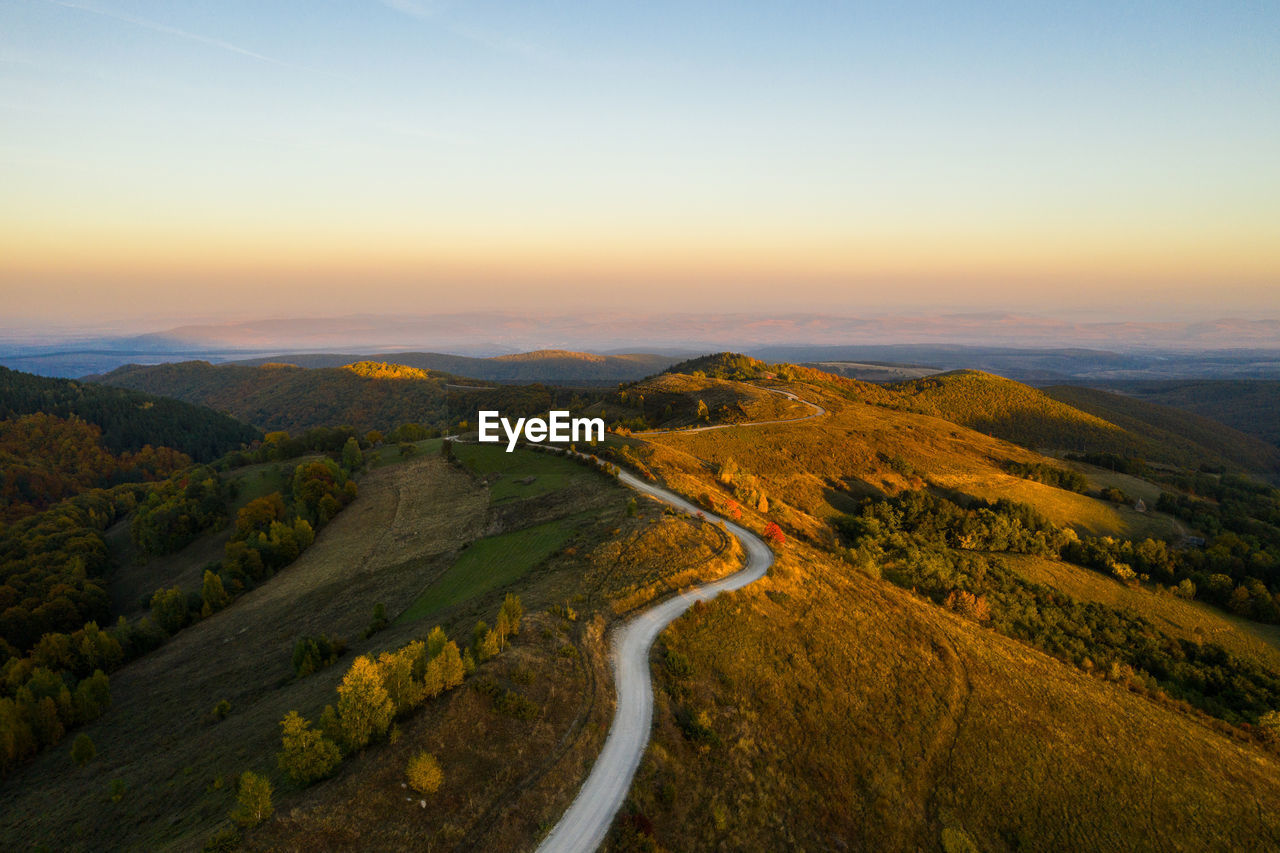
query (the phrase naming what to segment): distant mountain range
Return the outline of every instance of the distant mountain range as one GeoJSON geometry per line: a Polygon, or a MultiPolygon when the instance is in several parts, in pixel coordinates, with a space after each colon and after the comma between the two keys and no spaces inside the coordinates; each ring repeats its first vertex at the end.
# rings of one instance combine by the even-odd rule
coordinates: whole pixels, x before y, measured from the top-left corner
{"type": "MultiPolygon", "coordinates": [[[[40,339],[23,329],[25,343],[0,345],[0,365],[51,375],[74,376],[106,371],[127,363],[154,363],[195,358],[216,362],[310,353],[376,354],[391,361],[395,353],[432,352],[478,357],[506,355],[537,350],[584,350],[608,354],[641,352],[683,357],[712,351],[731,350],[796,361],[906,361],[940,367],[973,366],[996,370],[992,365],[936,363],[919,352],[941,353],[955,347],[1023,350],[1102,349],[1115,356],[1178,354],[1216,350],[1256,350],[1267,364],[1251,373],[1227,372],[1221,375],[1273,376],[1280,346],[1280,320],[1223,319],[1197,322],[1082,322],[991,313],[861,317],[811,313],[768,315],[749,313],[697,314],[657,314],[610,312],[541,316],[508,311],[426,316],[356,316],[316,319],[288,318],[183,326],[143,335],[40,339]]],[[[1042,377],[1047,381],[1064,377],[1060,372],[1042,377]]],[[[1151,378],[1126,374],[1113,378],[1151,378]]]]}

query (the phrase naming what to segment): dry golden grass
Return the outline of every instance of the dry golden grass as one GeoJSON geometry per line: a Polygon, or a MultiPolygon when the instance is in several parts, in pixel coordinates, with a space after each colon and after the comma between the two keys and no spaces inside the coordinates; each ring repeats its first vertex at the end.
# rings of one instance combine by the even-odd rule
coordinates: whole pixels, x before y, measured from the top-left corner
{"type": "Polygon", "coordinates": [[[660,683],[656,733],[613,834],[613,849],[636,848],[636,827],[650,827],[660,849],[939,849],[943,831],[964,832],[983,850],[1094,849],[1238,850],[1266,848],[1280,841],[1280,761],[1254,746],[1232,740],[1187,715],[1083,673],[883,583],[867,578],[804,546],[793,546],[770,577],[740,592],[697,607],[664,634],[664,644],[688,661],[690,676],[674,676],[659,652],[653,666],[660,683]],[[712,734],[701,743],[684,735],[677,714],[699,720],[712,734]]]}
{"type": "Polygon", "coordinates": [[[708,465],[715,471],[729,459],[749,470],[783,522],[815,536],[833,514],[852,511],[861,498],[932,485],[987,499],[1007,498],[1033,504],[1055,523],[1073,526],[1082,533],[1142,538],[1178,535],[1176,523],[1157,512],[1137,513],[1133,509],[1009,475],[1003,468],[1004,461],[1044,461],[1044,456],[934,416],[898,411],[837,396],[816,385],[793,384],[790,390],[828,409],[828,415],[814,421],[692,433],[675,433],[651,437],[655,462],[676,487],[696,496],[703,489],[708,465]]]}

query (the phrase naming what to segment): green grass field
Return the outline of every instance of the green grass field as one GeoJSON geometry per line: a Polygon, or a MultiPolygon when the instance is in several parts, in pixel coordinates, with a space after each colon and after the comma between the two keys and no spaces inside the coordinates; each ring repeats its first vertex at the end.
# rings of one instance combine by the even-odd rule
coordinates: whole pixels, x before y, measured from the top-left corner
{"type": "Polygon", "coordinates": [[[432,454],[439,454],[442,439],[434,438],[410,443],[415,449],[415,453],[410,456],[402,456],[399,449],[399,445],[388,443],[376,448],[365,451],[366,467],[370,470],[374,470],[406,461],[420,456],[432,454]],[[377,458],[373,459],[375,453],[377,458]]]}
{"type": "Polygon", "coordinates": [[[496,474],[501,476],[490,481],[491,501],[495,503],[540,495],[564,489],[575,479],[594,476],[593,472],[583,466],[555,455],[518,449],[508,454],[504,445],[487,445],[457,443],[454,452],[473,472],[488,478],[496,474]],[[528,482],[520,481],[534,478],[528,482]]]}
{"type": "Polygon", "coordinates": [[[573,518],[564,518],[531,527],[478,540],[435,582],[430,585],[396,620],[396,624],[404,624],[428,617],[452,605],[466,601],[512,583],[560,549],[574,534],[576,527],[573,518]]]}
{"type": "Polygon", "coordinates": [[[321,457],[318,453],[293,459],[256,464],[234,469],[223,476],[235,483],[238,489],[236,496],[230,507],[230,514],[234,517],[235,512],[253,500],[277,492],[288,497],[288,479],[291,473],[297,466],[321,457]]]}

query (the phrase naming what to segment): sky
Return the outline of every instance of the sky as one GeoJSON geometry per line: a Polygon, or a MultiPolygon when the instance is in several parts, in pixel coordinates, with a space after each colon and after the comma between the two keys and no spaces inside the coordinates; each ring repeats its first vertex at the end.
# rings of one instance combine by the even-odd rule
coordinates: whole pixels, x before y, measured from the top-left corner
{"type": "Polygon", "coordinates": [[[848,3],[773,2],[450,2],[443,0],[140,2],[121,0],[0,0],[0,324],[39,327],[365,313],[593,309],[908,312],[994,310],[1085,318],[1280,317],[1280,4],[1266,2],[848,3]]]}

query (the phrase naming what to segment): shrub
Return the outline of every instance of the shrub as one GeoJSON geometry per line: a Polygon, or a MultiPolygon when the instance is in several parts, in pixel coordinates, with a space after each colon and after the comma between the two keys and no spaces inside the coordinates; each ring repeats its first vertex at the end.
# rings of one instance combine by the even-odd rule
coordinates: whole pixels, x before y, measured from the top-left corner
{"type": "Polygon", "coordinates": [[[764,529],[763,536],[765,540],[774,546],[781,546],[785,544],[786,540],[785,534],[775,522],[770,522],[764,529]]]}
{"type": "Polygon", "coordinates": [[[292,660],[296,677],[303,677],[335,663],[339,657],[345,650],[345,643],[341,638],[334,636],[320,635],[315,637],[303,636],[295,643],[292,660]]]}
{"type": "Polygon", "coordinates": [[[386,614],[385,605],[382,603],[377,603],[374,608],[372,620],[366,630],[364,635],[366,639],[386,628],[389,623],[386,614]]]}
{"type": "Polygon", "coordinates": [[[232,853],[240,847],[241,839],[240,832],[234,828],[228,828],[219,831],[210,836],[203,848],[203,853],[232,853]]]}
{"type": "Polygon", "coordinates": [[[420,752],[409,760],[407,771],[407,780],[411,788],[422,794],[433,794],[441,787],[444,778],[442,769],[434,755],[426,752],[420,752]]]}
{"type": "Polygon", "coordinates": [[[987,622],[990,617],[990,608],[984,597],[959,589],[950,591],[944,603],[947,608],[961,615],[978,622],[987,622]]]}
{"type": "Polygon", "coordinates": [[[83,767],[95,758],[97,753],[95,745],[89,737],[85,733],[81,733],[75,738],[70,752],[70,756],[77,766],[83,767]]]}

